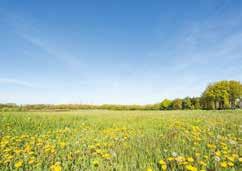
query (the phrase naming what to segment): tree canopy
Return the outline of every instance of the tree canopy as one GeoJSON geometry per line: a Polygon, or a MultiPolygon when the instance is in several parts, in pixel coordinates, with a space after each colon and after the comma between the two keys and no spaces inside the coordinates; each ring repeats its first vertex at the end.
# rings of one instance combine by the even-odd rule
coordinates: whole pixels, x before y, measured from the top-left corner
{"type": "Polygon", "coordinates": [[[204,109],[222,109],[235,108],[236,100],[241,98],[242,96],[242,84],[238,81],[221,81],[210,84],[209,84],[203,93],[201,97],[201,99],[202,105],[204,109]]]}

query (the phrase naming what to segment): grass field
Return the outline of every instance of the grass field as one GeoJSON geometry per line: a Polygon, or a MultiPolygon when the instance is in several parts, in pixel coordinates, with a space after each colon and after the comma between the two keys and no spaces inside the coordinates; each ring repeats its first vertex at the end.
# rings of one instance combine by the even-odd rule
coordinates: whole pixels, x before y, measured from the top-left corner
{"type": "Polygon", "coordinates": [[[129,170],[134,171],[139,170],[143,171],[154,170],[186,170],[190,171],[203,170],[240,170],[242,159],[241,143],[242,141],[242,111],[152,111],[87,111],[57,112],[26,112],[4,113],[0,113],[0,170],[52,170],[56,171],[63,170],[104,170],[102,171],[115,170],[121,171],[129,170]]]}

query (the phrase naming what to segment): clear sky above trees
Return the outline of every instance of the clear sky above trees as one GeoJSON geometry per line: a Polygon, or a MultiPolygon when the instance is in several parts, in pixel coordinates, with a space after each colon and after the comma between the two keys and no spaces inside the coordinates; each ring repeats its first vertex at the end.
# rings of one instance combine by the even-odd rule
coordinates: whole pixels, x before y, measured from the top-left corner
{"type": "Polygon", "coordinates": [[[55,1],[43,0],[39,1],[17,0],[0,0],[0,57],[1,61],[0,74],[0,102],[33,103],[106,103],[139,104],[156,103],[166,98],[173,99],[177,97],[200,96],[207,84],[219,80],[242,80],[242,29],[242,1],[218,0],[168,0],[162,1],[154,0],[146,1],[126,0],[114,1],[110,0],[104,1],[97,0],[83,1],[55,1]]]}

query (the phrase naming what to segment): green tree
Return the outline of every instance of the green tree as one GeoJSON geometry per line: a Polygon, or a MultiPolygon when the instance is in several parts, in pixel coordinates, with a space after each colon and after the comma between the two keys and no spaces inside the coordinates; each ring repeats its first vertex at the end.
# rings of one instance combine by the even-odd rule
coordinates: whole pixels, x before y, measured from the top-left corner
{"type": "Polygon", "coordinates": [[[192,109],[200,109],[201,107],[200,102],[200,98],[198,97],[194,97],[192,98],[191,99],[192,105],[192,109]]]}
{"type": "Polygon", "coordinates": [[[215,87],[211,84],[209,84],[203,93],[201,97],[201,101],[202,103],[203,109],[214,109],[216,105],[216,102],[214,88],[212,87],[215,87]]]}
{"type": "Polygon", "coordinates": [[[235,108],[236,104],[235,104],[237,99],[239,99],[242,95],[242,86],[240,82],[238,81],[220,81],[212,84],[209,84],[208,86],[203,93],[201,97],[202,107],[206,109],[222,109],[235,108]]]}
{"type": "Polygon", "coordinates": [[[235,108],[235,107],[236,103],[235,105],[237,99],[239,99],[242,95],[242,85],[239,81],[235,81],[231,80],[233,81],[229,81],[229,102],[231,106],[231,108],[235,108]]]}
{"type": "Polygon", "coordinates": [[[163,110],[167,110],[171,109],[172,101],[168,99],[164,99],[161,103],[160,105],[160,109],[163,110]]]}
{"type": "Polygon", "coordinates": [[[182,99],[175,99],[174,101],[173,99],[172,105],[172,109],[177,110],[183,109],[182,108],[182,99]]]}
{"type": "Polygon", "coordinates": [[[183,99],[182,104],[182,109],[192,109],[192,105],[191,98],[189,97],[187,97],[183,99]]]}
{"type": "Polygon", "coordinates": [[[213,90],[214,88],[216,103],[217,101],[218,103],[218,108],[217,105],[216,107],[217,103],[215,104],[215,108],[221,109],[225,109],[230,107],[229,104],[229,82],[227,81],[221,81],[214,83],[214,85],[213,90]]]}

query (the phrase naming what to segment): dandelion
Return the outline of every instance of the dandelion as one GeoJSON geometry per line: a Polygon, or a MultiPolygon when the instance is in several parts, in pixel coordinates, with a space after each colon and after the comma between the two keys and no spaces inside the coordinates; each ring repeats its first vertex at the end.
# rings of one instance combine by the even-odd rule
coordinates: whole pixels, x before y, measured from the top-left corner
{"type": "Polygon", "coordinates": [[[63,150],[65,148],[66,144],[65,142],[60,142],[60,146],[63,150]]]}
{"type": "Polygon", "coordinates": [[[30,159],[28,163],[29,165],[30,163],[30,165],[34,163],[34,160],[32,159],[30,159]]]}
{"type": "Polygon", "coordinates": [[[176,161],[180,163],[184,161],[186,159],[184,157],[180,156],[179,155],[176,159],[176,161]]]}
{"type": "Polygon", "coordinates": [[[19,168],[23,165],[23,161],[21,160],[15,163],[15,168],[19,168]]]}
{"type": "Polygon", "coordinates": [[[56,162],[55,164],[50,167],[51,171],[61,171],[62,169],[59,162],[56,162]]]}
{"type": "Polygon", "coordinates": [[[225,162],[221,162],[220,165],[222,168],[227,168],[227,166],[228,166],[226,162],[224,161],[225,162]]]}
{"type": "Polygon", "coordinates": [[[229,153],[226,151],[222,151],[222,153],[226,155],[227,154],[229,153]]]}
{"type": "Polygon", "coordinates": [[[216,147],[216,145],[212,144],[207,144],[207,147],[211,149],[215,149],[216,147]]]}
{"type": "Polygon", "coordinates": [[[160,160],[159,163],[161,166],[162,170],[167,170],[167,166],[165,161],[164,160],[160,160]]]}
{"type": "Polygon", "coordinates": [[[204,166],[208,165],[203,161],[200,161],[199,164],[203,166],[204,166]]]}
{"type": "Polygon", "coordinates": [[[167,160],[169,161],[173,161],[175,159],[172,157],[168,157],[167,160]]]}
{"type": "Polygon", "coordinates": [[[192,157],[188,157],[187,160],[189,162],[194,162],[194,159],[192,157]]]}
{"type": "Polygon", "coordinates": [[[111,159],[111,155],[108,153],[106,153],[102,155],[103,158],[109,160],[107,159],[111,159]]]}
{"type": "Polygon", "coordinates": [[[167,170],[167,165],[165,164],[161,166],[162,168],[162,170],[167,170]]]}
{"type": "Polygon", "coordinates": [[[232,162],[234,162],[234,160],[235,160],[233,156],[229,157],[226,158],[232,162]]]}
{"type": "Polygon", "coordinates": [[[165,165],[167,163],[163,160],[160,160],[159,163],[161,165],[165,165]]]}
{"type": "Polygon", "coordinates": [[[228,162],[228,166],[233,167],[234,165],[234,163],[230,162],[228,162]]]}
{"type": "Polygon", "coordinates": [[[189,171],[197,171],[197,168],[191,165],[187,165],[189,166],[186,166],[186,169],[189,171]]]}
{"type": "Polygon", "coordinates": [[[215,155],[219,157],[221,157],[221,153],[222,152],[218,151],[214,153],[216,154],[215,155]]]}

